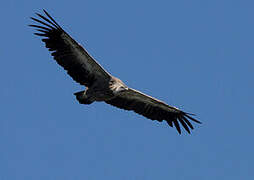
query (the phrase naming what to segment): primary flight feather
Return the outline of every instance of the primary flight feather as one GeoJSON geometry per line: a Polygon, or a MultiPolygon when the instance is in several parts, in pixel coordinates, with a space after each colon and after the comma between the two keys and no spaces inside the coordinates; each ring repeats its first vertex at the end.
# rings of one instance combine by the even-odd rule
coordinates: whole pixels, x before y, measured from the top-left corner
{"type": "Polygon", "coordinates": [[[42,41],[44,42],[46,46],[52,52],[51,54],[59,65],[61,65],[74,80],[82,85],[86,86],[86,90],[74,93],[80,104],[90,104],[96,101],[103,101],[109,104],[125,110],[131,110],[152,120],[162,121],[165,120],[171,127],[175,126],[178,132],[181,134],[180,123],[189,134],[193,127],[189,120],[199,123],[202,123],[191,116],[194,115],[182,111],[159,100],[126,86],[121,80],[115,77],[110,74],[91,57],[86,50],[61,28],[59,24],[44,10],[43,10],[46,16],[36,13],[36,15],[41,19],[37,19],[32,17],[30,18],[40,24],[38,25],[28,25],[35,28],[38,32],[33,34],[43,37],[42,41]]]}

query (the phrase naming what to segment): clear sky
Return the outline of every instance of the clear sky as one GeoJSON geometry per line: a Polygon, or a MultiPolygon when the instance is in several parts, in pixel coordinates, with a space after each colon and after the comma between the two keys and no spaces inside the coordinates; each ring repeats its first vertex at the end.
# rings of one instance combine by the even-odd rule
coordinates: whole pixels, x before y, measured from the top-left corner
{"type": "Polygon", "coordinates": [[[126,1],[112,0],[102,1],[94,0],[48,1],[9,1],[1,2],[1,41],[0,45],[1,53],[0,78],[1,83],[0,94],[0,180],[99,180],[103,179],[118,180],[166,180],[170,179],[183,180],[212,180],[216,179],[249,180],[254,178],[253,112],[254,92],[254,0],[173,0],[164,1],[130,0],[126,1]],[[161,123],[149,120],[139,115],[112,107],[104,103],[95,103],[88,106],[78,104],[73,93],[84,89],[69,77],[61,67],[57,65],[39,38],[33,35],[34,30],[26,25],[33,23],[29,18],[36,12],[41,12],[44,7],[68,33],[88,50],[107,71],[123,80],[127,85],[189,112],[195,113],[203,125],[194,124],[195,128],[191,135],[184,133],[180,136],[176,130],[168,126],[165,122],[161,123]]]}

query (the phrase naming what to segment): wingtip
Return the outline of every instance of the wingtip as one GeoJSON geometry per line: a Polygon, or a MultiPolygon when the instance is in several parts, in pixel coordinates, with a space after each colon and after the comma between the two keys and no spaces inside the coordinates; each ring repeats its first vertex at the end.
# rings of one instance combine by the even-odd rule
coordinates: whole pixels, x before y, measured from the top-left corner
{"type": "Polygon", "coordinates": [[[44,9],[42,9],[44,13],[48,14],[46,13],[48,12],[44,9]]]}
{"type": "Polygon", "coordinates": [[[189,115],[196,116],[196,114],[185,112],[185,114],[189,115]]]}
{"type": "Polygon", "coordinates": [[[181,133],[181,129],[179,124],[177,120],[174,120],[173,122],[175,127],[177,130],[180,135],[181,133]]]}
{"type": "Polygon", "coordinates": [[[193,121],[197,123],[202,124],[202,122],[201,122],[187,114],[184,115],[193,121]]]}
{"type": "Polygon", "coordinates": [[[180,116],[178,119],[179,121],[187,132],[190,134],[190,131],[188,126],[185,122],[180,116]]]}
{"type": "Polygon", "coordinates": [[[202,124],[202,122],[201,122],[196,119],[190,116],[196,116],[196,114],[189,113],[185,112],[182,112],[184,116],[185,116],[193,121],[197,123],[202,124]]]}
{"type": "Polygon", "coordinates": [[[181,135],[182,134],[181,129],[180,131],[177,127],[176,129],[179,135],[181,135]]]}

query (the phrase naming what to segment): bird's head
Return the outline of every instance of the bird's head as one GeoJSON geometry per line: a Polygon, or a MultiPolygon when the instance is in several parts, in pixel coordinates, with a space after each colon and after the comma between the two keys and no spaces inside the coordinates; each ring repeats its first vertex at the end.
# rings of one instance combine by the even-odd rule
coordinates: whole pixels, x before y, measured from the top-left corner
{"type": "Polygon", "coordinates": [[[110,86],[109,86],[111,90],[115,93],[117,93],[128,90],[128,87],[119,79],[115,77],[113,77],[110,82],[110,86]]]}

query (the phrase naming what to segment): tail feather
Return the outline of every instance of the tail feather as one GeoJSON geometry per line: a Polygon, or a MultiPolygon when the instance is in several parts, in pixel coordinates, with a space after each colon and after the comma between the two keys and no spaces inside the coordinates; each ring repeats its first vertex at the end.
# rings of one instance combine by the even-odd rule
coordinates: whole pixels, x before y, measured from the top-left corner
{"type": "Polygon", "coordinates": [[[77,100],[78,100],[80,104],[90,104],[94,101],[89,100],[86,95],[85,92],[86,91],[80,91],[73,94],[75,95],[77,100]]]}

